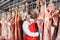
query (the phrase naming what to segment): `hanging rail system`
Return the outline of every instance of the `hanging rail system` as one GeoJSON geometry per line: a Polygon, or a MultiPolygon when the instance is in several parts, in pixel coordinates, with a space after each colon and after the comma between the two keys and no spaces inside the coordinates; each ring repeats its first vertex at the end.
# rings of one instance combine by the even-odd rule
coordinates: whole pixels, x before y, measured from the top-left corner
{"type": "MultiPolygon", "coordinates": [[[[15,3],[11,2],[14,4],[10,5],[12,3],[7,4],[8,6],[3,8],[2,10],[3,10],[16,6],[20,5],[26,1],[27,0],[23,0],[25,1],[15,3]]],[[[34,4],[37,2],[33,2],[28,5],[34,4]]],[[[48,4],[50,2],[45,3],[48,4]]]]}

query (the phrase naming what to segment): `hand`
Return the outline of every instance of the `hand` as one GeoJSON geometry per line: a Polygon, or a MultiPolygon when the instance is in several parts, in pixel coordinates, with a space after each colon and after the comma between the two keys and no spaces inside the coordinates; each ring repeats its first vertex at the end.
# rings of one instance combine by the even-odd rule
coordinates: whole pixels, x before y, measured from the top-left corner
{"type": "Polygon", "coordinates": [[[41,32],[42,34],[42,30],[38,30],[39,35],[41,32]]]}

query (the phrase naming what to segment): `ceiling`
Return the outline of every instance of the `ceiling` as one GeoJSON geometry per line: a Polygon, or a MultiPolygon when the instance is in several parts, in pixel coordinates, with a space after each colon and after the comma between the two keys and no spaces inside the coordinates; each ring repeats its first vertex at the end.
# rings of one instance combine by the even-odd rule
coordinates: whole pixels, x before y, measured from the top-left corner
{"type": "Polygon", "coordinates": [[[0,10],[8,9],[9,8],[18,4],[19,2],[19,6],[22,2],[23,3],[27,1],[33,1],[31,0],[0,0],[0,10]]]}
{"type": "Polygon", "coordinates": [[[5,8],[18,2],[23,1],[21,0],[0,0],[0,10],[5,8]]]}
{"type": "MultiPolygon", "coordinates": [[[[31,1],[33,0],[0,0],[0,11],[6,9],[7,9],[15,5],[19,2],[20,5],[22,3],[20,2],[31,1]]],[[[57,1],[59,2],[60,0],[57,1]]],[[[48,0],[48,1],[49,1],[50,0],[48,0]]]]}

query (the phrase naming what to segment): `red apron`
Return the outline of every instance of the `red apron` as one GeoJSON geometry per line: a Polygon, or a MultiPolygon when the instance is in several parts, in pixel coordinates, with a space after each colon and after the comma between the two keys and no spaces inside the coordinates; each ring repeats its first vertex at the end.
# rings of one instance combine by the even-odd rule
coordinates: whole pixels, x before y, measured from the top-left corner
{"type": "MultiPolygon", "coordinates": [[[[36,32],[36,27],[34,23],[31,23],[29,26],[29,30],[32,32],[36,32]]],[[[38,40],[38,37],[34,37],[26,35],[25,39],[28,40],[38,40]]]]}

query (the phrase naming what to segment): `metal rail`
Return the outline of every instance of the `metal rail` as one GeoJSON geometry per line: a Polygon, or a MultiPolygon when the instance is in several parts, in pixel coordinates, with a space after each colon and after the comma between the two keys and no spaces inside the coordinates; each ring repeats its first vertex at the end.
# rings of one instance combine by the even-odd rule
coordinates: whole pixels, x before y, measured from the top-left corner
{"type": "Polygon", "coordinates": [[[1,6],[8,2],[9,1],[11,0],[8,0],[6,1],[1,4],[0,5],[1,6]]]}
{"type": "MultiPolygon", "coordinates": [[[[27,0],[23,0],[25,1],[14,3],[12,1],[12,5],[10,5],[11,3],[8,4],[4,6],[5,7],[1,10],[3,10],[16,6],[20,5],[26,1],[27,0]]],[[[28,5],[34,4],[37,2],[33,2],[28,5]]],[[[47,5],[49,2],[46,2],[47,5]]]]}
{"type": "Polygon", "coordinates": [[[9,8],[10,8],[14,6],[21,5],[21,3],[23,3],[27,0],[23,1],[18,3],[16,3],[5,8],[2,10],[9,8]]]}
{"type": "Polygon", "coordinates": [[[1,3],[5,0],[1,0],[0,3],[1,3]]]}

